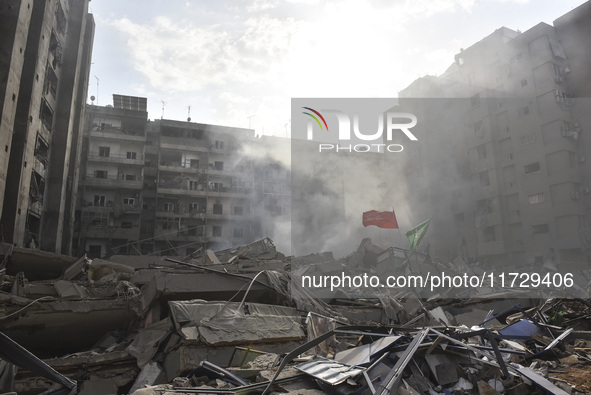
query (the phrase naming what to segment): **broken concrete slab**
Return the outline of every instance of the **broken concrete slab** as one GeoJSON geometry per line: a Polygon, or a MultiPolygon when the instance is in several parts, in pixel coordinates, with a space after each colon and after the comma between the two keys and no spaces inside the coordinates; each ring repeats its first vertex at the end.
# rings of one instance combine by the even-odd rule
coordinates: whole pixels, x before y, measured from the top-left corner
{"type": "Polygon", "coordinates": [[[145,365],[140,372],[131,388],[130,387],[129,393],[133,393],[138,389],[157,384],[161,384],[164,379],[165,381],[165,372],[157,362],[152,362],[145,365]]]}

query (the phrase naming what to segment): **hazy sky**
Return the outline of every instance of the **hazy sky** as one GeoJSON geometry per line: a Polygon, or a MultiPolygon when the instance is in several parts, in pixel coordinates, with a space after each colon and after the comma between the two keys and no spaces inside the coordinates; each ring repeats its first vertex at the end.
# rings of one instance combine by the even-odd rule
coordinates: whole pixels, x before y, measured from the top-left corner
{"type": "Polygon", "coordinates": [[[524,31],[541,22],[549,23],[584,2],[580,0],[355,0],[332,1],[300,0],[187,1],[183,0],[93,0],[90,4],[96,25],[89,95],[98,96],[98,105],[112,104],[112,93],[148,97],[149,119],[160,119],[164,100],[164,118],[182,120],[187,118],[189,105],[191,121],[257,129],[257,133],[286,135],[289,125],[291,97],[393,97],[416,78],[426,75],[439,75],[445,71],[461,48],[466,48],[503,26],[524,31]]]}

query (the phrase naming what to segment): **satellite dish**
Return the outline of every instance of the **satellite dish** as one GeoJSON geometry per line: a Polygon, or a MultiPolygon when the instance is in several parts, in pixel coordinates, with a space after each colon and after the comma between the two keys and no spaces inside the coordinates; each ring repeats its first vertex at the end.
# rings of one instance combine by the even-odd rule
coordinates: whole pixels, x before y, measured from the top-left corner
{"type": "Polygon", "coordinates": [[[189,116],[187,119],[187,122],[190,122],[191,120],[191,119],[189,116]]]}
{"type": "Polygon", "coordinates": [[[95,97],[93,94],[90,98],[93,105],[95,98],[95,97]]]}

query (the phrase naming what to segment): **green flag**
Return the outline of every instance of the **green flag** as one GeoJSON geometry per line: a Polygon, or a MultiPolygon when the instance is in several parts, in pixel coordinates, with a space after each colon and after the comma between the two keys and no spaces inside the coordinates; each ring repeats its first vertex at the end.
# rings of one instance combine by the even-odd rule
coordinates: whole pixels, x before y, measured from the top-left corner
{"type": "Polygon", "coordinates": [[[410,246],[409,257],[413,254],[427,230],[430,222],[430,219],[420,224],[414,228],[408,231],[406,234],[410,242],[410,246]]]}

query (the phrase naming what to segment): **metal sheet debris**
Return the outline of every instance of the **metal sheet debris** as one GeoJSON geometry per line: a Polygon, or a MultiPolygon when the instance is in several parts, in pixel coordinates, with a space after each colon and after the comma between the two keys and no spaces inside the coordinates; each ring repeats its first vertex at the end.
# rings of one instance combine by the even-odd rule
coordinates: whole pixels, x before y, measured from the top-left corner
{"type": "Polygon", "coordinates": [[[506,293],[485,295],[478,291],[472,299],[438,296],[426,300],[411,291],[376,292],[373,297],[339,289],[324,299],[297,281],[310,268],[327,273],[347,267],[353,270],[369,263],[379,269],[405,258],[401,250],[380,248],[365,239],[351,255],[337,260],[330,252],[290,258],[278,252],[268,238],[249,245],[221,251],[202,251],[180,259],[141,256],[91,260],[84,257],[59,263],[60,256],[52,257],[52,266],[61,270],[50,277],[32,273],[30,265],[22,272],[0,276],[0,330],[14,337],[15,342],[41,356],[49,369],[30,366],[30,370],[10,368],[13,355],[1,354],[0,381],[5,392],[41,393],[56,385],[51,380],[74,383],[81,393],[120,392],[161,395],[165,393],[236,393],[281,391],[385,394],[397,391],[402,394],[469,393],[491,394],[499,391],[564,394],[582,394],[591,366],[591,302],[565,299],[544,300],[508,298],[506,293]]]}

